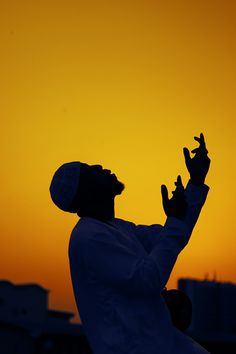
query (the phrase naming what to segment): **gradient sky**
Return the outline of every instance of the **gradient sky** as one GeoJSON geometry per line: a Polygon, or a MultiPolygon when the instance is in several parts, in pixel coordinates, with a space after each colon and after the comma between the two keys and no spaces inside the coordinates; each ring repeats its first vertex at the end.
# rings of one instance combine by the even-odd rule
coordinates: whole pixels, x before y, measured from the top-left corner
{"type": "Polygon", "coordinates": [[[181,174],[185,184],[188,179],[182,152],[184,146],[191,148],[197,147],[192,136],[204,133],[212,163],[207,182],[211,188],[208,199],[194,232],[190,243],[180,256],[167,287],[174,287],[178,277],[213,277],[216,272],[218,280],[236,282],[235,256],[236,252],[235,193],[236,168],[235,163],[235,144],[236,122],[235,118],[236,6],[234,1],[225,0],[169,1],[115,1],[76,0],[4,1],[0,4],[1,76],[1,192],[1,234],[0,277],[17,283],[36,282],[50,290],[50,307],[76,311],[70,279],[67,250],[70,233],[78,217],[61,211],[51,202],[48,190],[51,178],[56,168],[64,162],[78,160],[93,164],[100,163],[113,170],[126,186],[123,195],[116,198],[116,216],[141,224],[164,223],[165,217],[161,203],[160,185],[165,182],[171,191],[176,175],[181,174]]]}

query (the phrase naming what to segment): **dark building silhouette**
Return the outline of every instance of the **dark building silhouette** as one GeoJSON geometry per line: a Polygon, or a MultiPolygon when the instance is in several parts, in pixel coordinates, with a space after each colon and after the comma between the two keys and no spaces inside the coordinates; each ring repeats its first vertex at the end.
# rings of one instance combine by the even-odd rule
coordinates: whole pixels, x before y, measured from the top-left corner
{"type": "Polygon", "coordinates": [[[192,321],[188,331],[191,336],[201,343],[212,353],[227,354],[236,353],[236,285],[231,283],[204,280],[202,281],[194,279],[185,279],[183,278],[178,280],[178,288],[186,293],[191,298],[193,312],[192,317],[192,321]]]}
{"type": "MultiPolygon", "coordinates": [[[[24,284],[16,285],[8,281],[0,281],[0,354],[91,354],[89,346],[83,331],[82,325],[70,322],[74,315],[70,312],[48,309],[48,297],[49,291],[41,286],[36,284],[24,284]]],[[[193,312],[192,321],[187,333],[200,343],[213,354],[236,354],[236,285],[229,283],[224,283],[205,280],[201,281],[193,279],[179,279],[178,284],[179,289],[185,292],[190,298],[192,302],[193,312]]]]}
{"type": "Polygon", "coordinates": [[[39,285],[35,284],[25,284],[15,285],[8,281],[0,281],[0,354],[44,354],[48,353],[53,354],[89,354],[90,350],[81,325],[69,322],[74,317],[73,313],[62,311],[48,309],[48,291],[39,285]]]}

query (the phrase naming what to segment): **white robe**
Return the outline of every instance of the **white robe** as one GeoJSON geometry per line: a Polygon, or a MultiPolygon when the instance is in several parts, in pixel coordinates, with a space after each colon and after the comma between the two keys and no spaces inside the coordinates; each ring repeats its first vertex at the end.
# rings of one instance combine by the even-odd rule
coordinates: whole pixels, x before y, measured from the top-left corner
{"type": "Polygon", "coordinates": [[[151,226],[137,225],[130,222],[115,218],[107,223],[88,217],[82,217],[72,231],[69,247],[69,255],[71,275],[75,298],[85,332],[94,354],[203,354],[208,352],[190,338],[175,328],[172,324],[168,309],[162,296],[161,292],[167,282],[178,255],[188,242],[190,236],[206,198],[209,188],[205,185],[201,187],[192,185],[189,181],[186,190],[186,194],[189,206],[185,220],[181,221],[172,217],[168,217],[164,226],[156,224],[151,226]]]}

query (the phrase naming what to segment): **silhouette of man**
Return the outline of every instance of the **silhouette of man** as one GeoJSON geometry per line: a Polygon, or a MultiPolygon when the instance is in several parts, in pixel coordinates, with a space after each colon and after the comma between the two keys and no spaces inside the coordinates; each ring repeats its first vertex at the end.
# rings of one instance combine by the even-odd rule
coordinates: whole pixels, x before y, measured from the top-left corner
{"type": "Polygon", "coordinates": [[[185,190],[179,175],[175,184],[176,188],[171,198],[168,197],[168,191],[165,185],[161,186],[162,201],[164,210],[167,217],[164,227],[158,224],[147,226],[141,225],[115,218],[114,203],[115,196],[122,193],[124,186],[110,170],[104,169],[99,165],[89,165],[79,162],[73,162],[62,165],[56,172],[53,177],[50,188],[51,197],[56,205],[62,210],[77,213],[81,218],[72,231],[69,246],[69,255],[71,275],[75,297],[84,329],[94,354],[203,354],[208,352],[175,327],[172,323],[168,308],[162,295],[162,291],[168,280],[178,255],[187,244],[206,198],[209,188],[204,184],[210,163],[207,153],[203,134],[194,139],[199,142],[199,146],[193,150],[194,155],[192,158],[188,149],[184,147],[184,155],[187,168],[190,174],[190,179],[185,190]]]}

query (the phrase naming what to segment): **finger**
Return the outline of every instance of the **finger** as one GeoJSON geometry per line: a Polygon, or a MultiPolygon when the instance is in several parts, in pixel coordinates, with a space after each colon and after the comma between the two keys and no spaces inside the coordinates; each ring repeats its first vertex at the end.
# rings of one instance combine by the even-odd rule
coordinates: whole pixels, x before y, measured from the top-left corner
{"type": "Polygon", "coordinates": [[[202,134],[201,132],[200,137],[202,141],[201,147],[203,147],[203,148],[207,154],[208,152],[208,151],[206,147],[205,139],[203,133],[202,134]]]}
{"type": "Polygon", "coordinates": [[[177,181],[176,183],[175,181],[176,189],[173,193],[172,191],[173,196],[175,194],[177,195],[182,194],[183,190],[184,192],[184,187],[182,183],[182,180],[180,175],[178,175],[177,180],[177,181]]]}
{"type": "Polygon", "coordinates": [[[183,185],[181,176],[179,174],[178,179],[179,188],[181,188],[181,190],[184,190],[184,186],[183,185]]]}
{"type": "Polygon", "coordinates": [[[195,153],[199,152],[199,148],[196,148],[190,151],[193,153],[195,153]]]}
{"type": "Polygon", "coordinates": [[[205,149],[205,143],[204,136],[202,132],[200,135],[200,137],[195,136],[194,139],[198,142],[199,142],[201,148],[203,148],[204,147],[205,149]]]}
{"type": "Polygon", "coordinates": [[[161,190],[163,205],[167,205],[165,204],[169,201],[168,194],[168,190],[166,186],[167,185],[161,185],[161,190]]]}
{"type": "Polygon", "coordinates": [[[198,136],[194,136],[194,139],[197,140],[205,141],[204,138],[203,132],[202,134],[201,132],[199,138],[198,136]]]}
{"type": "Polygon", "coordinates": [[[188,166],[191,160],[190,153],[188,149],[189,148],[184,147],[183,151],[186,165],[188,166]]]}
{"type": "Polygon", "coordinates": [[[194,136],[194,140],[198,141],[200,143],[201,142],[201,138],[200,138],[196,136],[194,136]]]}
{"type": "Polygon", "coordinates": [[[179,176],[178,174],[176,182],[174,183],[176,187],[178,187],[182,186],[182,182],[180,174],[179,176]]]}
{"type": "Polygon", "coordinates": [[[183,186],[182,181],[182,179],[180,175],[178,175],[177,178],[178,185],[183,186]]]}
{"type": "Polygon", "coordinates": [[[208,154],[208,151],[205,146],[201,147],[201,146],[198,148],[196,148],[190,151],[193,153],[200,153],[206,155],[204,154],[208,154]]]}

